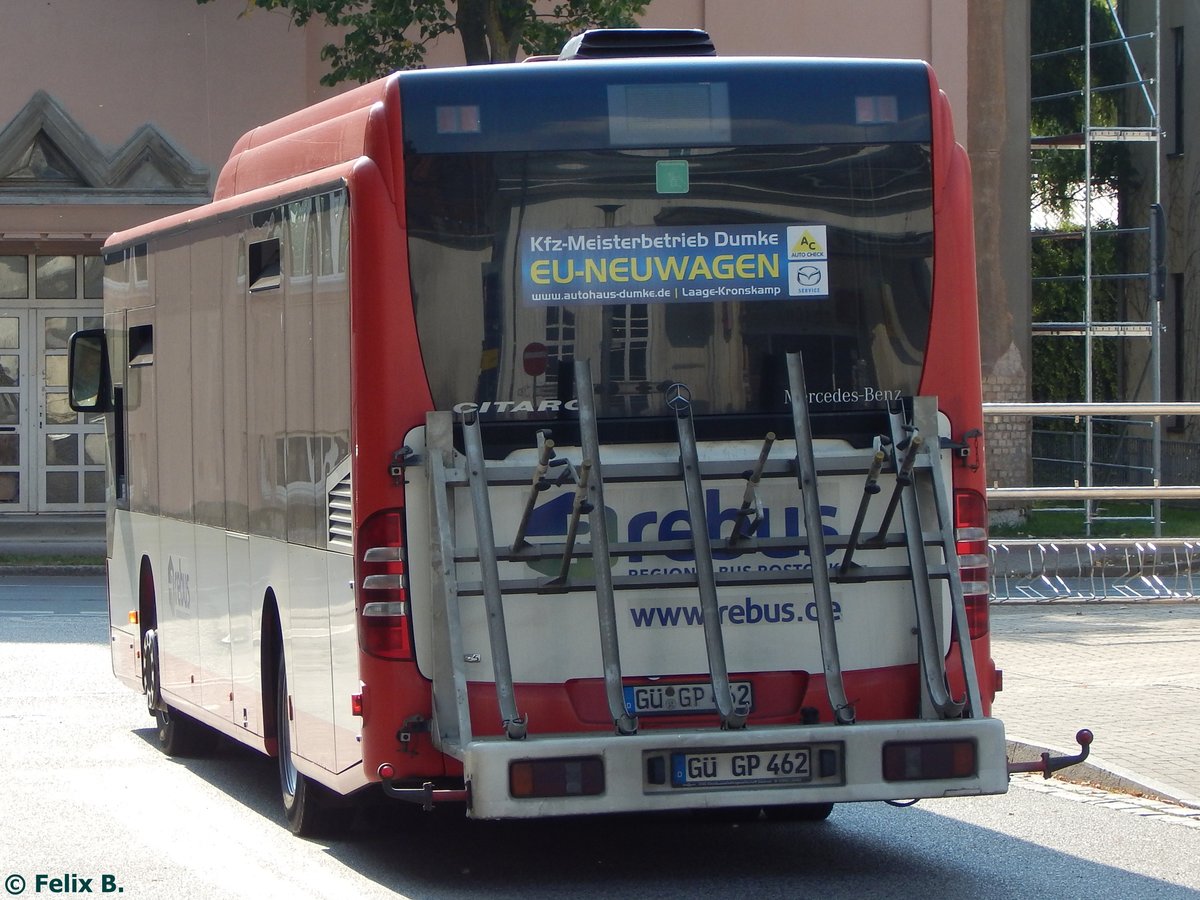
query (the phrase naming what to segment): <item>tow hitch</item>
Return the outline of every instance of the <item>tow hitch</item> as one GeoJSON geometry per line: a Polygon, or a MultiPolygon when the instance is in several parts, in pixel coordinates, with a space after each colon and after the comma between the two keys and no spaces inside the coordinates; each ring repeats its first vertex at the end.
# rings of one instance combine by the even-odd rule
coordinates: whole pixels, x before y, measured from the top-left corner
{"type": "Polygon", "coordinates": [[[383,789],[386,795],[396,799],[420,805],[427,812],[432,811],[436,803],[465,803],[469,806],[471,801],[469,784],[465,789],[437,789],[432,782],[424,782],[418,787],[402,787],[396,784],[394,768],[387,762],[380,766],[378,771],[383,789]]]}
{"type": "Polygon", "coordinates": [[[1092,732],[1087,729],[1082,729],[1075,735],[1075,740],[1080,746],[1081,752],[1075,755],[1053,757],[1049,752],[1042,752],[1040,761],[1020,762],[1007,762],[1008,774],[1030,772],[1041,772],[1047,780],[1053,772],[1082,762],[1088,757],[1093,736],[1092,732]]]}

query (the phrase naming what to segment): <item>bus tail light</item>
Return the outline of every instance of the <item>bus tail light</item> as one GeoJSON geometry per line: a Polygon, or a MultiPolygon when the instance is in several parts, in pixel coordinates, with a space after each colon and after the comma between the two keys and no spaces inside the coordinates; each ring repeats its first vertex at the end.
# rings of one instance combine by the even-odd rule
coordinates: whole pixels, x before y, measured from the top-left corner
{"type": "Polygon", "coordinates": [[[403,535],[402,511],[389,510],[374,515],[364,523],[358,534],[357,582],[359,587],[359,644],[364,653],[387,659],[410,660],[413,656],[408,600],[408,583],[403,535]]]}
{"type": "Polygon", "coordinates": [[[522,799],[550,797],[591,796],[602,794],[605,789],[605,776],[603,762],[599,756],[550,759],[524,760],[515,761],[510,764],[510,793],[513,798],[522,799]]]}
{"type": "Polygon", "coordinates": [[[883,750],[883,776],[886,781],[918,781],[973,777],[978,773],[976,743],[972,740],[940,740],[936,741],[906,741],[885,743],[883,750]]]}
{"type": "Polygon", "coordinates": [[[990,559],[988,554],[987,529],[987,508],[985,498],[975,491],[961,490],[955,493],[955,521],[958,556],[967,617],[969,636],[973,640],[981,637],[989,632],[988,610],[990,587],[989,581],[990,559]]]}

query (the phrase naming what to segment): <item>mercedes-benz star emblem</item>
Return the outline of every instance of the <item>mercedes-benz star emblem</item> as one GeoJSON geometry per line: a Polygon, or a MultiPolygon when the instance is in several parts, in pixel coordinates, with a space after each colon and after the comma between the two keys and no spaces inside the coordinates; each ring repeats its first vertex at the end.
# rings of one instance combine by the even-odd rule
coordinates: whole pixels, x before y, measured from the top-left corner
{"type": "Polygon", "coordinates": [[[688,387],[681,383],[673,383],[666,389],[666,406],[677,413],[682,413],[688,410],[691,405],[691,393],[688,387]]]}

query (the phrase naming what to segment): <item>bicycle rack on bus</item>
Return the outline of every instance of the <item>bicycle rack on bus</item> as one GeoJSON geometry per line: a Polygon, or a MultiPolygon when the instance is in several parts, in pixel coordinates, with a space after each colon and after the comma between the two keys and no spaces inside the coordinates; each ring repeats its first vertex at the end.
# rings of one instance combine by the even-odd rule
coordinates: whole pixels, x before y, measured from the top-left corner
{"type": "Polygon", "coordinates": [[[504,613],[505,594],[591,590],[596,597],[605,697],[616,734],[637,734],[639,723],[625,705],[614,592],[621,589],[693,587],[699,594],[711,682],[721,728],[744,728],[748,711],[733,704],[717,597],[718,587],[769,583],[812,584],[827,696],[837,724],[853,725],[856,711],[845,693],[830,584],[905,580],[911,583],[916,615],[916,639],[922,686],[919,715],[925,719],[982,715],[981,696],[968,631],[949,491],[941,464],[936,398],[914,397],[911,422],[900,408],[890,412],[890,432],[865,451],[815,456],[800,354],[788,354],[787,363],[796,453],[794,459],[769,458],[775,434],[766,434],[756,460],[700,460],[686,385],[669,387],[667,403],[676,415],[679,463],[602,463],[589,362],[575,361],[580,433],[578,465],[556,456],[553,440],[539,432],[536,465],[486,462],[478,419],[468,414],[460,424],[465,454],[454,449],[454,419],[448,411],[428,414],[425,440],[431,501],[434,580],[434,699],[438,746],[456,756],[473,738],[458,598],[483,597],[497,702],[504,734],[515,741],[527,737],[530,724],[517,707],[504,613]],[[661,481],[682,480],[691,526],[691,539],[610,543],[605,523],[604,486],[607,482],[661,481]],[[804,533],[801,537],[756,537],[759,481],[764,478],[796,478],[802,497],[804,533]],[[858,473],[866,478],[854,528],[848,536],[823,535],[817,477],[858,473]],[[546,489],[556,468],[559,483],[571,480],[575,490],[564,541],[530,544],[525,535],[538,493],[546,489]],[[807,552],[814,562],[842,550],[839,564],[814,565],[807,571],[714,571],[713,550],[753,553],[784,548],[807,552]],[[745,495],[728,538],[710,539],[704,500],[704,478],[746,478],[745,495]],[[963,699],[952,698],[938,637],[934,582],[947,583],[966,690],[963,699]],[[511,546],[496,545],[488,489],[499,485],[528,485],[529,494],[511,546]],[[695,554],[696,573],[613,576],[610,560],[631,555],[655,556],[684,551],[695,554]],[[477,547],[456,546],[453,494],[468,490],[477,547]],[[880,493],[880,474],[895,476],[878,533],[865,539],[860,532],[872,498],[880,493]],[[501,562],[557,560],[558,575],[501,579],[501,562]],[[906,549],[908,565],[862,564],[875,550],[906,549]],[[924,531],[921,498],[936,511],[937,528],[924,531]],[[478,565],[478,581],[459,581],[459,564],[478,565]],[[572,560],[591,558],[590,576],[572,574],[572,560]],[[575,539],[584,515],[588,522],[588,541],[581,545],[575,539]],[[901,531],[890,530],[899,510],[901,531]]]}

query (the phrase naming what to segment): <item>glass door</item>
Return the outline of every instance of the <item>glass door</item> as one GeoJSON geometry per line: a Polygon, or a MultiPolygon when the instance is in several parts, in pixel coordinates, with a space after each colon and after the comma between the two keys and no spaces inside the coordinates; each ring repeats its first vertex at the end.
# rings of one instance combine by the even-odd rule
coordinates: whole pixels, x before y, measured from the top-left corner
{"type": "Polygon", "coordinates": [[[37,318],[37,341],[40,411],[33,469],[38,472],[38,511],[73,511],[102,510],[105,498],[105,441],[102,416],[84,416],[73,412],[68,403],[68,344],[71,334],[77,330],[101,327],[103,320],[92,310],[67,310],[39,311],[37,318]]]}
{"type": "Polygon", "coordinates": [[[30,419],[28,397],[31,392],[28,359],[27,312],[3,309],[0,313],[0,511],[22,512],[30,510],[30,493],[26,465],[29,454],[27,443],[30,419]]]}
{"type": "Polygon", "coordinates": [[[5,253],[0,246],[0,513],[81,512],[104,510],[105,473],[103,417],[83,417],[70,410],[67,389],[67,359],[69,336],[76,330],[102,326],[103,261],[99,255],[71,253],[5,253]]]}

